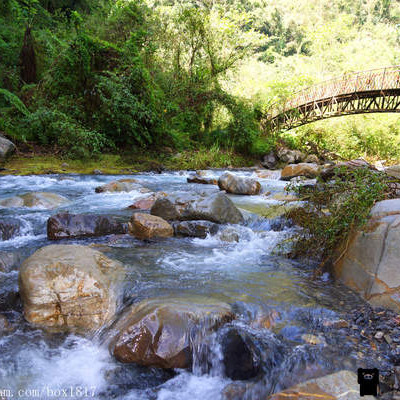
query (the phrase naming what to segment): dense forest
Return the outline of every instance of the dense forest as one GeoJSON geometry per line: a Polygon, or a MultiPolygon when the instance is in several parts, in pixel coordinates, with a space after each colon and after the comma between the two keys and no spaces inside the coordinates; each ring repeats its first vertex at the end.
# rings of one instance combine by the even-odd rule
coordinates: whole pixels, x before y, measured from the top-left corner
{"type": "Polygon", "coordinates": [[[85,158],[104,153],[122,153],[136,150],[169,148],[177,151],[196,149],[232,152],[258,157],[272,149],[279,143],[307,151],[308,146],[331,151],[347,158],[361,156],[373,159],[396,160],[400,153],[400,126],[397,115],[365,115],[330,119],[286,132],[272,134],[259,122],[272,104],[283,100],[301,88],[344,73],[400,64],[400,3],[392,0],[320,0],[311,3],[306,0],[272,2],[268,0],[2,0],[0,7],[0,130],[17,143],[34,143],[61,150],[66,157],[85,158]]]}

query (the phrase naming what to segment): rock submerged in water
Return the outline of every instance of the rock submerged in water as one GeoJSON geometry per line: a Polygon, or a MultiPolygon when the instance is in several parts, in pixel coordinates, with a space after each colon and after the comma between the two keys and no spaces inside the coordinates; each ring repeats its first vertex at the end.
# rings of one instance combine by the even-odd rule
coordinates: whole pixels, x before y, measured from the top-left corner
{"type": "Polygon", "coordinates": [[[20,293],[23,302],[25,319],[33,324],[51,331],[87,333],[93,332],[109,322],[114,315],[117,307],[118,297],[117,289],[124,276],[124,270],[122,264],[110,259],[103,254],[86,246],[74,245],[50,245],[37,250],[34,254],[24,261],[20,269],[19,280],[20,293]]]}
{"type": "Polygon", "coordinates": [[[23,195],[8,198],[0,200],[0,206],[7,207],[36,207],[46,209],[53,209],[64,205],[70,201],[63,196],[54,193],[46,192],[33,192],[31,193],[27,193],[23,195]]]}
{"type": "Polygon", "coordinates": [[[142,193],[146,193],[151,192],[149,189],[144,187],[135,179],[129,178],[131,179],[123,179],[115,181],[110,182],[101,186],[96,187],[95,190],[96,193],[111,192],[129,192],[134,190],[138,190],[142,193]]]}
{"type": "Polygon", "coordinates": [[[13,252],[5,251],[0,251],[0,272],[9,272],[13,269],[19,264],[21,260],[19,254],[13,252]]]}
{"type": "Polygon", "coordinates": [[[217,223],[233,223],[231,224],[243,223],[244,219],[243,216],[230,199],[224,193],[216,193],[210,196],[206,197],[195,196],[195,198],[191,198],[184,202],[178,201],[172,197],[168,197],[157,200],[151,210],[151,214],[158,216],[168,221],[181,220],[206,220],[217,223]]]}
{"type": "Polygon", "coordinates": [[[146,366],[165,368],[190,368],[192,363],[191,339],[196,330],[204,330],[209,333],[225,323],[229,322],[234,318],[229,305],[207,298],[181,299],[157,298],[155,299],[148,299],[132,306],[126,311],[113,329],[116,333],[110,344],[110,349],[118,361],[126,363],[135,363],[146,366]]]}
{"type": "Polygon", "coordinates": [[[20,234],[21,225],[21,221],[19,219],[11,217],[3,217],[1,218],[0,219],[0,241],[3,240],[3,241],[8,240],[20,234]]]}
{"type": "Polygon", "coordinates": [[[241,177],[236,175],[229,172],[227,172],[220,176],[218,181],[218,185],[221,190],[224,190],[228,193],[246,195],[256,195],[260,193],[261,189],[261,184],[256,180],[252,178],[246,177],[241,177]]]}
{"type": "Polygon", "coordinates": [[[168,222],[161,218],[157,216],[141,213],[134,213],[128,225],[129,233],[134,236],[138,239],[143,240],[147,240],[153,238],[160,237],[164,238],[173,236],[174,230],[172,226],[168,222]]]}
{"type": "MultiPolygon", "coordinates": [[[[268,397],[268,400],[302,400],[315,399],[338,400],[358,400],[360,397],[360,390],[357,381],[357,374],[351,371],[343,370],[342,371],[316,379],[312,379],[275,394],[268,397]]],[[[365,396],[366,399],[376,397],[370,396],[365,396]]]]}
{"type": "Polygon", "coordinates": [[[153,193],[146,197],[137,200],[131,205],[127,208],[135,209],[144,210],[150,210],[158,198],[162,198],[168,195],[164,192],[155,192],[157,193],[153,193]]]}
{"type": "Polygon", "coordinates": [[[208,221],[197,220],[199,221],[188,221],[176,222],[172,223],[174,230],[175,236],[193,237],[202,238],[206,238],[207,234],[216,234],[219,229],[219,225],[208,221]]]}
{"type": "Polygon", "coordinates": [[[335,276],[357,292],[373,305],[387,307],[400,312],[400,275],[399,270],[400,248],[400,199],[379,201],[370,212],[371,218],[365,226],[352,234],[344,252],[338,250],[338,254],[343,255],[335,261],[333,268],[335,276]]]}
{"type": "Polygon", "coordinates": [[[222,339],[222,344],[223,361],[225,369],[225,375],[232,380],[245,380],[253,378],[257,376],[261,370],[260,366],[261,360],[250,337],[246,333],[241,331],[236,328],[232,328],[225,333],[222,339]]]}
{"type": "Polygon", "coordinates": [[[217,185],[218,183],[217,179],[216,178],[208,177],[203,176],[196,173],[197,174],[192,175],[187,178],[187,182],[189,183],[208,184],[213,185],[217,185]]]}
{"type": "Polygon", "coordinates": [[[51,240],[58,240],[68,238],[90,237],[103,236],[111,234],[124,234],[128,232],[128,227],[127,223],[123,223],[118,221],[113,217],[102,215],[79,214],[59,213],[49,218],[47,222],[47,237],[51,240]]]}

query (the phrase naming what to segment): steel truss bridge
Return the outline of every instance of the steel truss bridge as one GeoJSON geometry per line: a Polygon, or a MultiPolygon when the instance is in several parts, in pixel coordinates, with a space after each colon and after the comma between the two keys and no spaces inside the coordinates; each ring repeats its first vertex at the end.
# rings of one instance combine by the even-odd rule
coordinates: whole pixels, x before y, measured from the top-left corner
{"type": "Polygon", "coordinates": [[[385,113],[400,112],[400,66],[394,66],[385,68],[346,74],[342,76],[311,86],[296,93],[283,104],[279,106],[273,105],[263,121],[269,131],[287,130],[319,120],[338,116],[371,113],[385,113]]]}

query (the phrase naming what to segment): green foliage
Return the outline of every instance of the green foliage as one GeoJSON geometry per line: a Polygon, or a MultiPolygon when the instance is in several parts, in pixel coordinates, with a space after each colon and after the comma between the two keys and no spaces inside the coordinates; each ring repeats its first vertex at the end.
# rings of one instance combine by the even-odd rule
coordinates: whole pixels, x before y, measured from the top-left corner
{"type": "Polygon", "coordinates": [[[319,182],[317,186],[310,188],[293,184],[287,187],[287,191],[293,191],[303,200],[308,201],[303,207],[291,209],[286,213],[286,217],[292,219],[296,224],[301,226],[302,230],[293,237],[293,246],[291,256],[296,257],[304,257],[319,260],[327,261],[341,245],[347,241],[351,232],[364,224],[374,203],[390,196],[391,192],[389,183],[390,179],[386,174],[364,168],[351,170],[344,168],[336,169],[333,182],[319,182]]]}
{"type": "MultiPolygon", "coordinates": [[[[11,106],[15,108],[18,111],[25,116],[27,116],[31,113],[29,111],[23,102],[16,95],[5,89],[0,88],[0,97],[2,96],[5,101],[11,106]]],[[[1,100],[0,103],[1,105],[1,100]]]]}

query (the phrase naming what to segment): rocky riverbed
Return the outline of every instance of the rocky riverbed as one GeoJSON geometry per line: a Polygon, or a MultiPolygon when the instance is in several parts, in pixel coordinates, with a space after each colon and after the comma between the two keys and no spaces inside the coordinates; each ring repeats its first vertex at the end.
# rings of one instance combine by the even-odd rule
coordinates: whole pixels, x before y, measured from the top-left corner
{"type": "Polygon", "coordinates": [[[359,367],[378,367],[381,372],[382,388],[388,399],[396,383],[396,367],[400,362],[400,316],[393,311],[372,308],[357,294],[327,273],[318,278],[313,277],[314,266],[286,259],[277,252],[277,245],[298,229],[281,218],[283,210],[298,200],[283,192],[286,182],[280,179],[280,171],[199,171],[194,179],[189,171],[128,176],[88,175],[0,176],[0,389],[8,390],[3,396],[29,398],[30,391],[38,390],[41,398],[51,398],[69,388],[69,397],[81,398],[81,389],[96,399],[282,399],[288,389],[300,394],[303,383],[315,378],[311,387],[336,399],[349,392],[349,399],[358,398],[356,372],[359,367]],[[343,382],[337,391],[327,392],[331,380],[343,382]]]}

